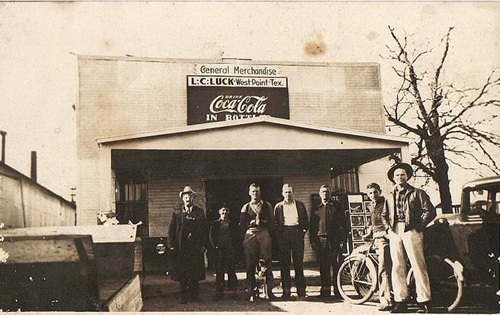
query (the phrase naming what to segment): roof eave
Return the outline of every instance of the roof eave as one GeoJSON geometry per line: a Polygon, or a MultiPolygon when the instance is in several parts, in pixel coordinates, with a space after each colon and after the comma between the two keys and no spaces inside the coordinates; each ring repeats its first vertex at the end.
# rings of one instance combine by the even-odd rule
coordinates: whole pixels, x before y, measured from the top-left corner
{"type": "Polygon", "coordinates": [[[410,138],[364,132],[313,125],[303,123],[295,122],[285,119],[268,116],[259,116],[259,117],[228,121],[215,122],[206,124],[199,124],[154,131],[108,137],[96,138],[97,143],[100,145],[123,141],[135,140],[135,139],[155,137],[194,132],[206,130],[220,129],[245,125],[266,123],[284,126],[323,132],[339,134],[349,136],[354,136],[385,141],[398,142],[408,144],[414,140],[410,138]]]}

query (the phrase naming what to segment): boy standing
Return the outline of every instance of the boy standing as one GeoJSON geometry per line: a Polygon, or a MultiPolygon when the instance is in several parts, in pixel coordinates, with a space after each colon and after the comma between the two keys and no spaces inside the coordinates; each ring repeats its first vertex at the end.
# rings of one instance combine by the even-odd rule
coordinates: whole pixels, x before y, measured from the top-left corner
{"type": "Polygon", "coordinates": [[[391,260],[389,245],[385,228],[382,219],[382,210],[387,206],[385,198],[381,194],[381,187],[376,183],[371,183],[367,185],[367,194],[371,201],[369,208],[371,215],[371,221],[370,232],[364,237],[372,235],[370,236],[374,238],[374,245],[376,246],[379,259],[378,274],[380,303],[378,307],[378,311],[388,311],[392,308],[391,297],[391,288],[389,274],[390,274],[391,260]]]}
{"type": "Polygon", "coordinates": [[[237,236],[238,226],[229,219],[229,208],[224,206],[219,209],[219,218],[211,223],[209,234],[209,239],[215,253],[216,281],[216,292],[214,300],[223,300],[225,288],[224,277],[225,273],[227,273],[228,277],[227,289],[233,293],[233,297],[236,293],[237,287],[237,279],[235,271],[235,251],[233,243],[234,240],[237,236]]]}

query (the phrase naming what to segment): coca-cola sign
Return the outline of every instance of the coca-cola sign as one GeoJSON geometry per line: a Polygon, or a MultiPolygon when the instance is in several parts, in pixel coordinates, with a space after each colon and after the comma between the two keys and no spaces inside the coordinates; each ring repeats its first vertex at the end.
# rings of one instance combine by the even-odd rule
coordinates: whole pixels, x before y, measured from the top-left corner
{"type": "Polygon", "coordinates": [[[234,95],[219,95],[213,99],[209,106],[209,111],[213,114],[224,113],[251,114],[265,114],[267,104],[264,102],[268,99],[266,96],[234,95]]]}
{"type": "Polygon", "coordinates": [[[286,78],[252,78],[224,77],[188,76],[187,92],[188,112],[188,125],[211,122],[224,121],[256,117],[262,115],[267,115],[282,118],[289,119],[288,91],[286,78]]]}

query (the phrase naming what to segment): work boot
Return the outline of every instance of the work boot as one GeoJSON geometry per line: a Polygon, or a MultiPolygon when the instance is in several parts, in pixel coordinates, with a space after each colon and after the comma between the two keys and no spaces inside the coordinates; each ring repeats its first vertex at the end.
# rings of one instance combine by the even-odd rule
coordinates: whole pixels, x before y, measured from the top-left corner
{"type": "Polygon", "coordinates": [[[343,299],[341,295],[339,290],[335,287],[334,290],[334,294],[333,298],[337,300],[341,300],[343,299]]]}
{"type": "Polygon", "coordinates": [[[394,307],[390,310],[390,313],[406,313],[408,311],[407,306],[408,305],[404,302],[396,302],[394,307]]]}
{"type": "Polygon", "coordinates": [[[297,296],[301,297],[305,297],[306,295],[306,289],[304,288],[297,288],[297,296]]]}
{"type": "Polygon", "coordinates": [[[389,304],[380,304],[377,309],[379,311],[390,311],[392,308],[393,307],[389,304]]]}
{"type": "Polygon", "coordinates": [[[284,288],[283,293],[281,297],[281,300],[286,301],[291,301],[291,294],[290,290],[285,290],[284,288]]]}
{"type": "Polygon", "coordinates": [[[328,288],[321,288],[320,293],[320,298],[323,299],[330,299],[331,297],[331,290],[328,288]]]}

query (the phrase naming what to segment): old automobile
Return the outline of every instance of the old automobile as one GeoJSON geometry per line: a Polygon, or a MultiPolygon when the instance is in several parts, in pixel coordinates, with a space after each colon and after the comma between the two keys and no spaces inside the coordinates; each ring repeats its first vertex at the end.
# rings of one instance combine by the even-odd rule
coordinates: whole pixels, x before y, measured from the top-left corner
{"type": "Polygon", "coordinates": [[[427,227],[425,231],[425,245],[426,257],[433,295],[433,300],[436,307],[443,307],[450,312],[460,305],[474,305],[481,304],[493,312],[499,313],[499,238],[500,216],[500,176],[493,177],[483,178],[468,182],[463,187],[459,213],[438,215],[427,227]]]}

